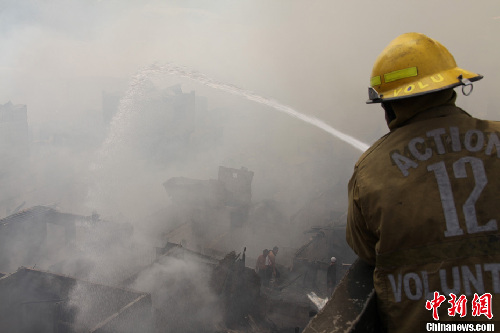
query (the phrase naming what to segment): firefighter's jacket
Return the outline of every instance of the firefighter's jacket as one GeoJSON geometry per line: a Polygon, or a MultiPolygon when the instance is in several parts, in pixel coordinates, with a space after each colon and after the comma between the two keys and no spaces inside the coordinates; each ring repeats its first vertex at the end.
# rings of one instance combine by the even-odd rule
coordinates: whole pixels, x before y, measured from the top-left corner
{"type": "Polygon", "coordinates": [[[375,266],[374,283],[382,320],[390,332],[418,332],[427,323],[440,323],[459,320],[490,322],[488,310],[494,316],[490,321],[499,321],[500,314],[500,122],[487,121],[474,118],[453,104],[432,108],[420,113],[376,142],[358,161],[348,187],[349,195],[348,225],[346,235],[348,243],[361,258],[375,266]],[[434,320],[434,307],[440,320],[434,320]]]}

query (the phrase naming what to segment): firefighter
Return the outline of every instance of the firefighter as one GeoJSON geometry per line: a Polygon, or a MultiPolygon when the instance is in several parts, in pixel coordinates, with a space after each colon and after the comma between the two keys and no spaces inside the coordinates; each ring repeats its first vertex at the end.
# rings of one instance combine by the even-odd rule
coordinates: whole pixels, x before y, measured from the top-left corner
{"type": "Polygon", "coordinates": [[[480,80],[483,76],[457,67],[454,57],[442,44],[420,33],[406,33],[396,38],[386,47],[375,61],[370,82],[368,103],[379,103],[384,110],[389,132],[370,147],[358,160],[348,187],[349,204],[346,234],[347,242],[364,261],[374,266],[374,283],[379,311],[383,324],[389,332],[421,332],[423,326],[448,321],[478,321],[486,324],[494,315],[500,317],[500,236],[498,231],[500,215],[500,123],[475,118],[455,105],[456,95],[454,88],[461,87],[464,96],[472,92],[472,82],[480,80]]]}
{"type": "Polygon", "coordinates": [[[337,261],[335,257],[331,257],[330,264],[328,267],[327,272],[327,297],[329,298],[333,295],[334,288],[336,285],[336,261],[337,261]]]}
{"type": "Polygon", "coordinates": [[[268,285],[271,280],[275,282],[279,280],[280,276],[280,274],[276,266],[276,256],[279,252],[279,248],[275,245],[272,250],[268,252],[265,265],[266,265],[267,277],[267,283],[268,285]]]}
{"type": "Polygon", "coordinates": [[[266,278],[266,261],[269,251],[268,249],[264,249],[262,253],[258,258],[256,262],[256,266],[255,270],[258,274],[261,280],[261,283],[264,283],[266,278]]]}

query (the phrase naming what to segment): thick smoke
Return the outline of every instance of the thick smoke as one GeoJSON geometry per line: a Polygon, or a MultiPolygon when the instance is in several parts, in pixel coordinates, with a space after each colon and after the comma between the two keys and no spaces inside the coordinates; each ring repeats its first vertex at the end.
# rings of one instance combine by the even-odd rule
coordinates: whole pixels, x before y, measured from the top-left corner
{"type": "Polygon", "coordinates": [[[213,332],[222,319],[219,307],[219,300],[213,291],[208,288],[211,275],[211,271],[193,262],[172,258],[163,258],[161,262],[142,272],[132,286],[137,290],[142,290],[151,293],[154,306],[163,314],[161,326],[165,332],[177,331],[196,332],[213,332]]]}
{"type": "MultiPolygon", "coordinates": [[[[500,49],[497,42],[500,8],[498,0],[476,2],[457,0],[407,2],[391,0],[384,3],[337,1],[260,0],[126,1],[111,0],[35,2],[4,0],[0,5],[0,103],[27,104],[27,132],[28,152],[23,158],[6,158],[21,147],[0,142],[2,158],[0,165],[0,218],[20,209],[40,205],[95,218],[77,221],[75,252],[68,253],[54,244],[48,251],[54,260],[21,263],[105,284],[118,285],[152,293],[154,307],[167,309],[172,318],[180,318],[171,331],[212,327],[221,319],[217,298],[209,289],[207,268],[203,264],[167,257],[153,264],[156,248],[165,247],[164,233],[189,217],[174,206],[162,183],[175,176],[201,180],[216,179],[219,165],[234,168],[245,167],[254,172],[252,187],[252,210],[247,224],[226,241],[227,250],[239,251],[247,245],[249,258],[255,258],[263,249],[278,245],[282,248],[278,261],[304,243],[302,226],[289,223],[303,206],[331,201],[331,211],[346,212],[346,185],[361,150],[316,127],[267,106],[167,71],[154,71],[154,64],[174,64],[192,73],[204,73],[208,79],[281,103],[369,145],[388,131],[380,107],[364,105],[372,64],[379,52],[400,33],[419,31],[442,42],[455,56],[459,66],[484,75],[469,98],[459,96],[457,104],[475,116],[500,120],[500,104],[495,97],[495,82],[500,82],[500,49]],[[157,106],[157,100],[167,100],[179,92],[196,96],[195,125],[188,145],[172,139],[173,113],[157,106]],[[117,112],[110,121],[103,116],[103,97],[109,94],[119,99],[117,112]]],[[[75,288],[72,298],[82,322],[86,322],[91,310],[83,289],[75,288]]],[[[20,131],[7,132],[0,122],[0,138],[11,141],[20,131]]],[[[11,257],[11,267],[16,267],[18,257],[11,257]]]]}

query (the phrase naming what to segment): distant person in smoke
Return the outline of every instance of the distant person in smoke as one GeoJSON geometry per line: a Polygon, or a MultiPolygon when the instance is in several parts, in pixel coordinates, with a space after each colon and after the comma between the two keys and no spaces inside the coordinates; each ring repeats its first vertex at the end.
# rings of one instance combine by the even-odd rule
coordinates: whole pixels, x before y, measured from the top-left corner
{"type": "Polygon", "coordinates": [[[267,279],[268,285],[270,281],[274,279],[275,281],[279,279],[280,275],[279,271],[277,270],[276,263],[276,256],[278,253],[279,249],[276,245],[268,254],[266,258],[266,263],[267,279]]]}
{"type": "Polygon", "coordinates": [[[381,103],[390,132],[372,145],[358,160],[348,187],[349,204],[346,233],[347,242],[360,258],[374,267],[373,278],[381,322],[388,332],[421,332],[425,330],[421,325],[427,323],[466,321],[486,323],[495,316],[500,318],[500,229],[500,122],[477,119],[455,105],[457,95],[454,88],[459,86],[465,96],[472,92],[472,82],[482,79],[482,75],[459,68],[450,52],[439,42],[420,33],[406,33],[396,38],[380,53],[373,66],[367,103],[381,103]]]}
{"type": "Polygon", "coordinates": [[[268,249],[264,249],[262,253],[257,259],[255,271],[259,276],[261,280],[261,284],[262,283],[265,281],[266,277],[266,259],[269,252],[269,250],[268,249]]]}
{"type": "Polygon", "coordinates": [[[329,267],[328,265],[327,274],[327,295],[329,299],[332,296],[334,288],[336,284],[336,259],[335,257],[331,257],[331,261],[329,267]]]}

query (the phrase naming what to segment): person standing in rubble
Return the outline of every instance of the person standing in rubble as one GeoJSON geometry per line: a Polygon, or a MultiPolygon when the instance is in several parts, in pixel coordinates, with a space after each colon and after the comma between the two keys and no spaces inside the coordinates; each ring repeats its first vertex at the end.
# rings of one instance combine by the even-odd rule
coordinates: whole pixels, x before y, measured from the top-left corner
{"type": "Polygon", "coordinates": [[[276,256],[278,253],[279,249],[276,245],[268,254],[266,258],[267,283],[269,284],[269,283],[273,278],[275,281],[279,279],[280,275],[280,274],[276,267],[276,256]]]}
{"type": "Polygon", "coordinates": [[[420,332],[421,324],[451,321],[476,321],[487,323],[494,316],[500,316],[500,239],[498,220],[500,216],[500,123],[475,118],[454,104],[457,96],[453,88],[461,86],[463,95],[472,93],[472,82],[480,80],[483,76],[458,67],[452,54],[439,42],[420,33],[407,33],[396,38],[384,49],[375,62],[371,76],[368,103],[381,103],[390,132],[373,144],[358,160],[348,187],[349,204],[346,236],[348,244],[367,263],[374,266],[373,279],[382,323],[389,332],[420,332]]]}
{"type": "Polygon", "coordinates": [[[327,274],[327,293],[329,299],[332,296],[334,288],[336,285],[336,259],[335,257],[331,257],[331,261],[329,267],[328,265],[327,274]]]}
{"type": "Polygon", "coordinates": [[[264,249],[262,253],[257,259],[255,271],[259,276],[261,280],[261,282],[264,282],[266,278],[266,261],[269,251],[268,249],[264,249]]]}

